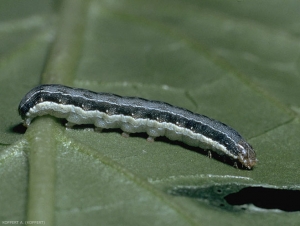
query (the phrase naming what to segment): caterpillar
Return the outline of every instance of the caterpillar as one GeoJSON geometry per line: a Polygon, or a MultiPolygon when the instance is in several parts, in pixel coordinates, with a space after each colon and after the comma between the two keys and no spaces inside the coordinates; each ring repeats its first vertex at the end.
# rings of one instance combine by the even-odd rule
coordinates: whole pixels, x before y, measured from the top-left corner
{"type": "Polygon", "coordinates": [[[127,134],[131,133],[146,132],[149,136],[148,140],[153,140],[155,137],[164,136],[171,140],[177,140],[189,145],[211,150],[239,161],[246,169],[251,169],[257,162],[255,150],[252,147],[237,131],[223,123],[200,114],[194,113],[186,109],[174,106],[164,102],[148,100],[136,97],[125,97],[109,93],[98,93],[84,89],[74,88],[57,84],[38,85],[26,94],[19,104],[18,111],[21,117],[24,121],[24,125],[28,127],[33,119],[38,116],[47,115],[51,115],[58,118],[64,118],[68,121],[66,126],[71,127],[78,124],[94,124],[96,128],[100,129],[105,128],[120,128],[127,134]]]}

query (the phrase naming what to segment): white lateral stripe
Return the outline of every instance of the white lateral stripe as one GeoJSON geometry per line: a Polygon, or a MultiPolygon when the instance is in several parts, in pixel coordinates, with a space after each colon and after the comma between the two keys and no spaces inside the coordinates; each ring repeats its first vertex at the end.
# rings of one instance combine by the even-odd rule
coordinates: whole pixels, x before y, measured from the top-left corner
{"type": "Polygon", "coordinates": [[[130,124],[128,128],[131,133],[139,132],[147,132],[150,136],[154,134],[149,134],[149,130],[151,129],[157,132],[161,136],[174,137],[178,136],[176,140],[183,141],[188,141],[184,143],[194,146],[198,146],[205,149],[211,149],[220,153],[220,151],[230,156],[235,159],[239,158],[232,153],[223,145],[217,141],[205,136],[200,133],[196,133],[188,128],[181,127],[173,123],[161,122],[153,120],[140,118],[138,119],[130,116],[120,115],[109,115],[103,112],[97,110],[87,111],[79,107],[72,105],[67,105],[46,101],[37,104],[29,110],[26,116],[30,121],[37,116],[49,114],[59,118],[66,118],[70,122],[76,124],[93,124],[99,127],[99,123],[97,121],[102,120],[100,124],[102,123],[102,128],[122,128],[122,125],[130,124]],[[165,130],[159,132],[156,131],[161,129],[165,130]],[[142,131],[140,131],[140,127],[144,127],[142,131]],[[185,139],[183,138],[191,138],[189,139],[185,139]]]}

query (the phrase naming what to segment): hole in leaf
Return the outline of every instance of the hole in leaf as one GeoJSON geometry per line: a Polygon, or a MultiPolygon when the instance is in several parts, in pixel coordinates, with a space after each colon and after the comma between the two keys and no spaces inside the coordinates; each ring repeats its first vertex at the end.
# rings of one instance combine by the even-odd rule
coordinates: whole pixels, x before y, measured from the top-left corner
{"type": "Polygon", "coordinates": [[[182,196],[190,198],[198,202],[205,203],[209,203],[210,205],[231,211],[239,211],[254,210],[258,211],[259,209],[274,210],[280,210],[288,212],[300,211],[300,191],[298,190],[279,189],[262,187],[247,187],[243,185],[231,184],[227,184],[223,185],[218,185],[206,187],[188,186],[178,186],[168,191],[170,195],[177,196],[182,196]]]}
{"type": "Polygon", "coordinates": [[[279,189],[259,187],[246,187],[235,193],[230,194],[225,197],[225,200],[231,205],[239,205],[252,204],[260,208],[267,209],[277,209],[289,212],[296,211],[300,211],[300,191],[296,190],[291,190],[279,189]]]}

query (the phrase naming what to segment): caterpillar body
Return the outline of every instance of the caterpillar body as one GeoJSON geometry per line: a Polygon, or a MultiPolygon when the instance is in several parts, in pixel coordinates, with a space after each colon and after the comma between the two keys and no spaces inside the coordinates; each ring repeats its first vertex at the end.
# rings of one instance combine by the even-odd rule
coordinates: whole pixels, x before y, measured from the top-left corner
{"type": "Polygon", "coordinates": [[[188,110],[159,101],[153,101],[135,97],[125,97],[107,93],[98,93],[84,89],[74,88],[56,84],[50,84],[48,85],[41,85],[28,92],[20,102],[18,110],[20,115],[24,121],[24,126],[29,126],[31,122],[35,117],[48,114],[58,118],[64,118],[68,121],[67,126],[79,124],[94,124],[96,128],[121,128],[124,132],[129,133],[146,132],[151,140],[159,136],[165,136],[171,140],[179,140],[191,146],[212,150],[222,155],[226,155],[235,160],[238,160],[246,169],[250,169],[257,163],[256,154],[252,147],[237,131],[221,122],[200,114],[194,113],[188,110]]]}

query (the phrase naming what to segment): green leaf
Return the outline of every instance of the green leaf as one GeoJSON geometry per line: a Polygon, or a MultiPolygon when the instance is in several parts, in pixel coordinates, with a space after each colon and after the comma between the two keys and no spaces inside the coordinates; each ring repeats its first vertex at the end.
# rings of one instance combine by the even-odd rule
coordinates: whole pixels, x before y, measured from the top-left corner
{"type": "Polygon", "coordinates": [[[300,105],[299,48],[299,1],[196,1],[170,0],[150,1],[124,0],[115,1],[91,0],[42,1],[38,0],[18,1],[2,0],[0,4],[0,102],[1,106],[0,147],[0,221],[4,224],[20,224],[26,220],[45,225],[281,225],[296,225],[299,221],[299,212],[288,212],[258,208],[251,204],[234,208],[224,201],[223,197],[245,187],[259,187],[281,189],[299,190],[300,181],[299,160],[300,131],[299,120],[300,105]],[[132,135],[129,139],[122,138],[120,130],[107,130],[99,134],[90,127],[65,128],[62,121],[49,116],[37,118],[27,130],[22,125],[16,109],[24,94],[39,83],[59,83],[92,90],[164,101],[219,120],[231,126],[241,133],[255,148],[259,162],[252,170],[237,169],[221,160],[208,158],[206,152],[162,138],[153,143],[146,142],[144,134],[132,135]]]}

